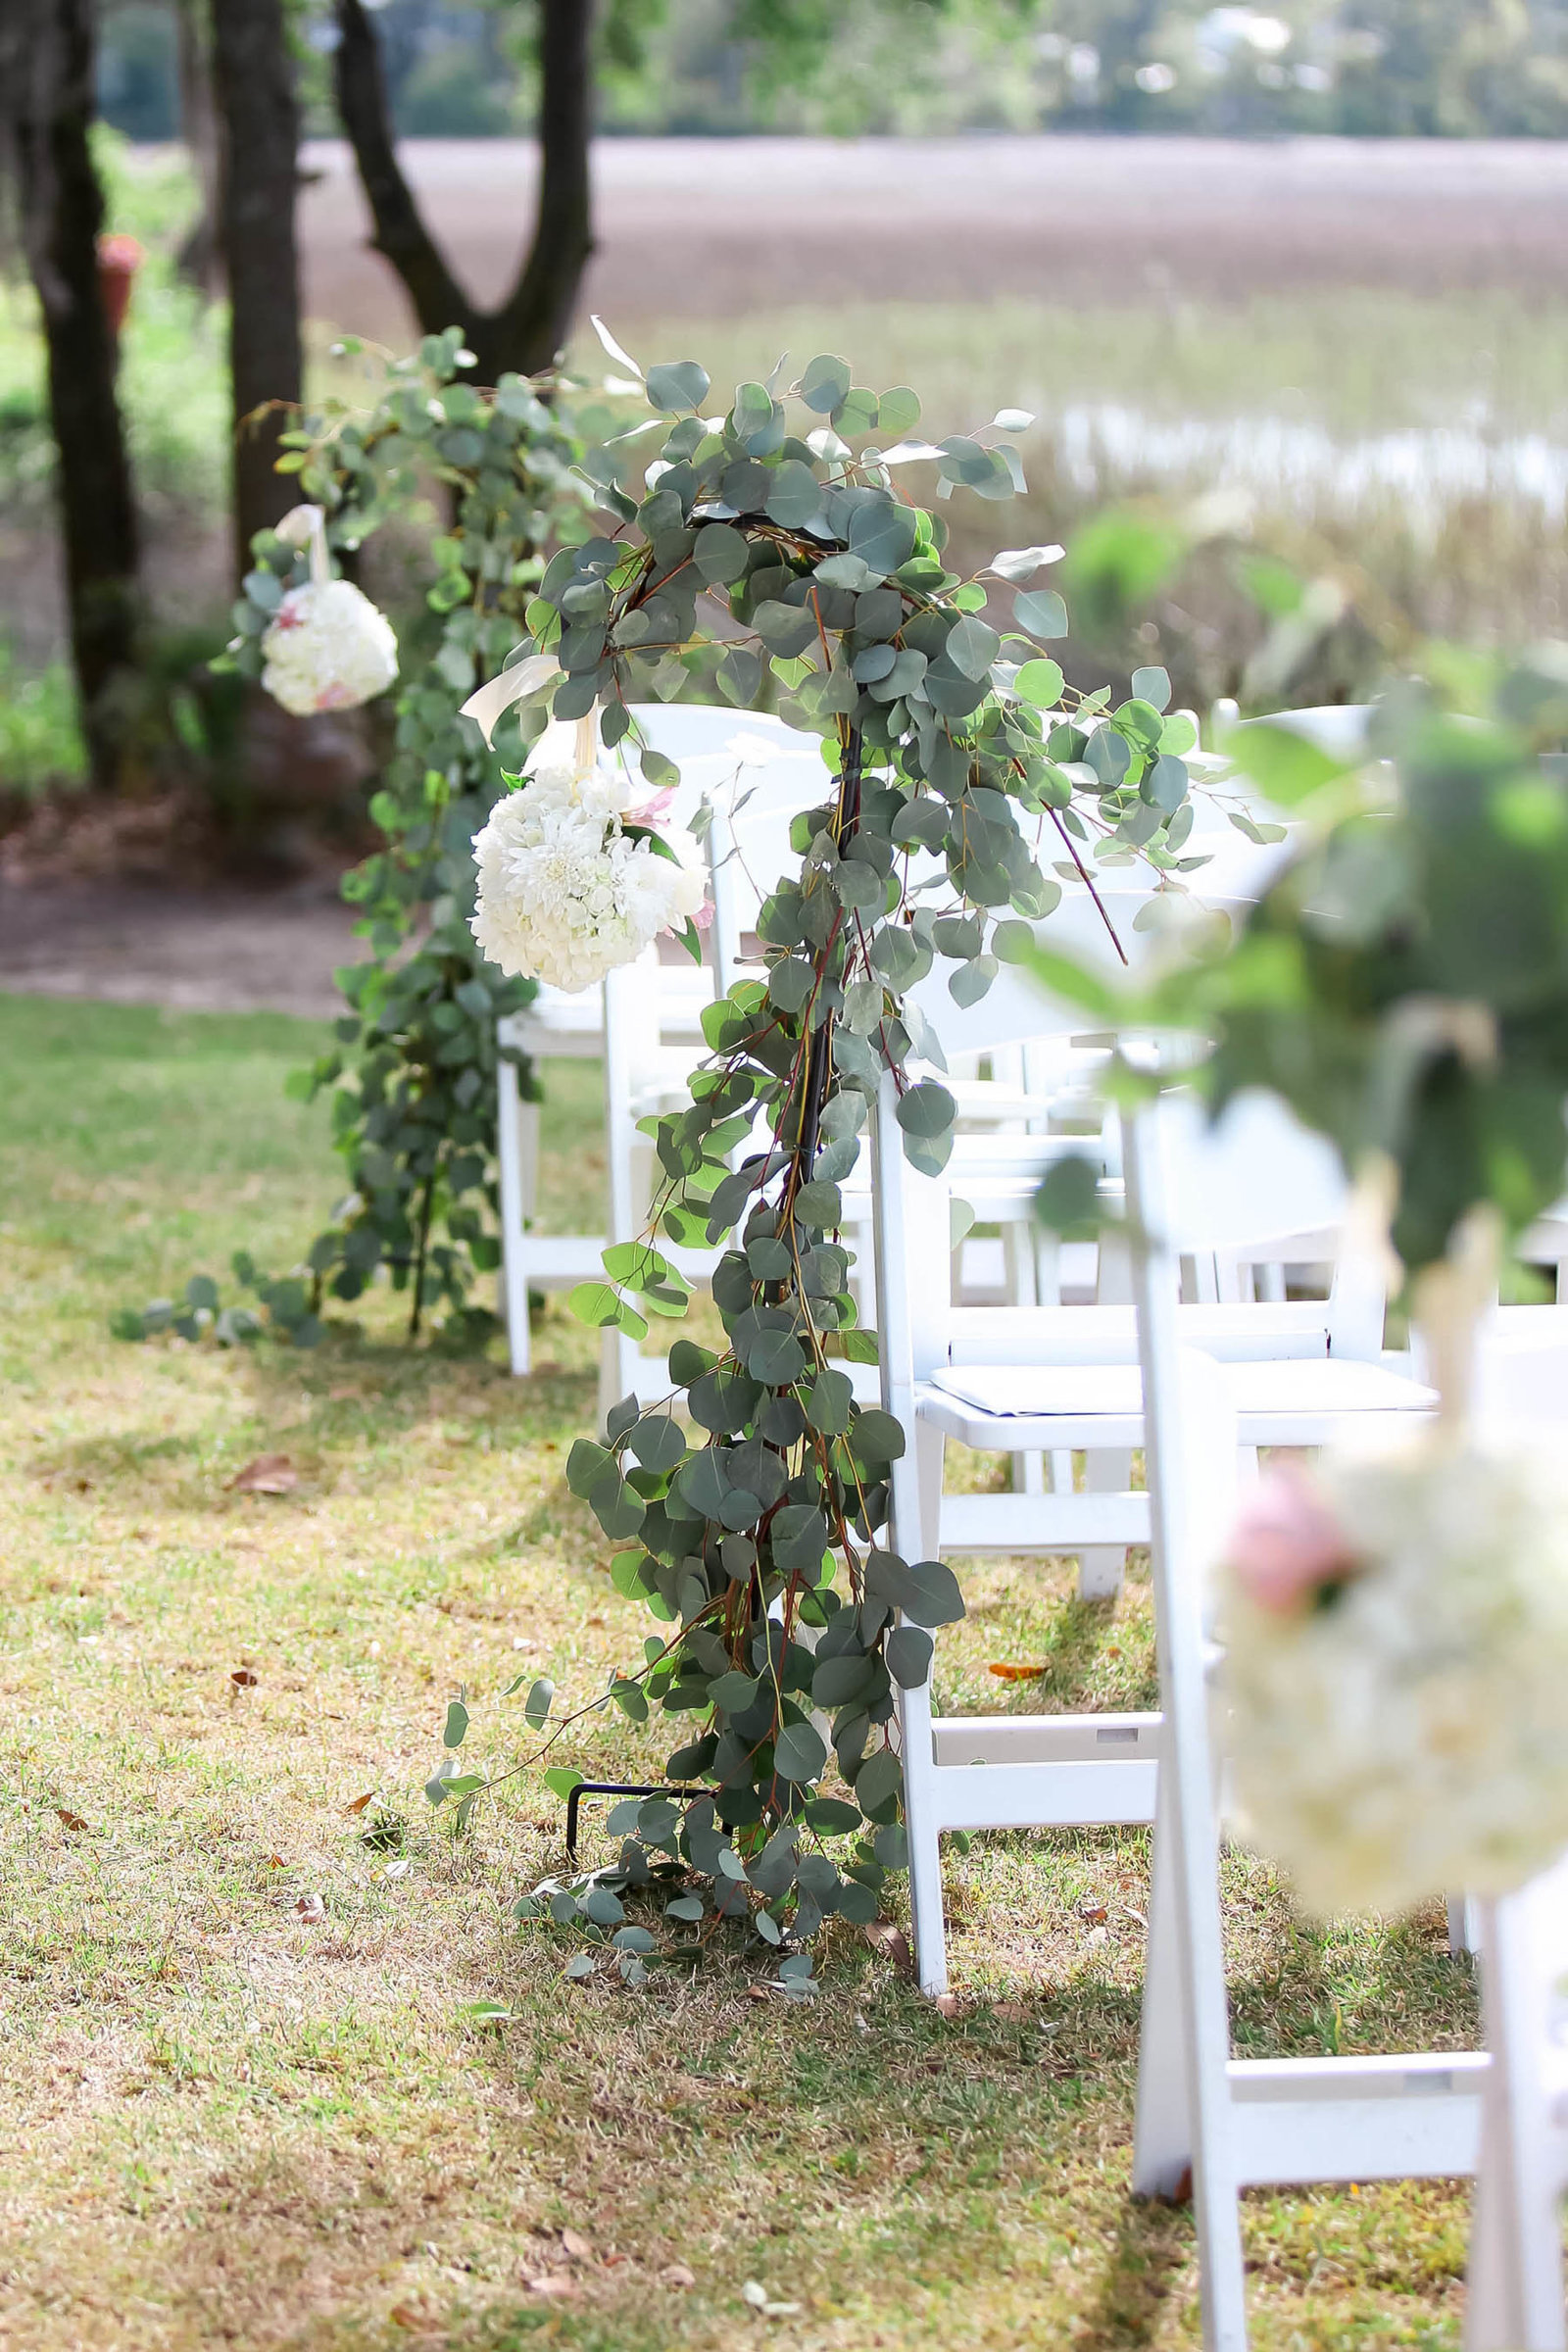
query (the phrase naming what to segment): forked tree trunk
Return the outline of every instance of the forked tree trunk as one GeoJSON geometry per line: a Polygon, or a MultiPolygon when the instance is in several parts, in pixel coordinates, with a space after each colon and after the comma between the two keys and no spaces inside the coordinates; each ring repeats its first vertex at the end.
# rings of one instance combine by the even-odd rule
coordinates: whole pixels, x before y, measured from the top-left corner
{"type": "Polygon", "coordinates": [[[593,0],[539,0],[541,90],[539,121],[541,182],[533,239],[511,290],[497,311],[481,311],[458,281],[431,235],[397,160],[378,41],[363,0],[335,0],[339,39],[334,66],[337,103],[373,219],[373,243],[402,278],[423,333],[460,325],[476,359],[475,379],[492,385],[508,368],[531,374],[549,367],[566,339],[584,270],[592,250],[589,158],[593,0]]]}
{"type": "Polygon", "coordinates": [[[299,402],[303,388],[295,218],[298,121],[282,0],[212,0],[214,84],[221,126],[220,240],[230,301],[229,347],[234,422],[233,490],[236,575],[247,569],[251,536],[278,519],[297,496],[290,479],[273,471],[286,405],[299,402]]]}

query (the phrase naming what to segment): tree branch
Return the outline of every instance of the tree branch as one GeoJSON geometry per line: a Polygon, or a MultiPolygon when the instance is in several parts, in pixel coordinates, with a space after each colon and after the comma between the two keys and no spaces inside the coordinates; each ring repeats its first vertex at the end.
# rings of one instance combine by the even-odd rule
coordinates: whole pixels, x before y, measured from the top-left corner
{"type": "Polygon", "coordinates": [[[362,0],[334,0],[338,44],[334,57],[334,88],[337,107],[351,144],[374,226],[373,247],[385,257],[405,285],[423,333],[438,333],[453,323],[468,328],[476,316],[471,302],[454,276],[426,227],[396,158],[385,79],[377,37],[362,0]]]}
{"type": "Polygon", "coordinates": [[[398,162],[378,39],[364,0],[333,0],[339,40],[333,64],[336,101],[372,217],[374,247],[398,273],[425,334],[458,324],[475,355],[475,379],[492,384],[509,368],[530,375],[549,367],[566,339],[585,265],[592,250],[589,149],[592,109],[593,0],[540,0],[540,194],[532,241],[509,294],[495,312],[481,312],[460,283],[428,229],[398,162]]]}
{"type": "Polygon", "coordinates": [[[507,352],[506,364],[531,374],[549,367],[566,340],[582,275],[593,249],[590,174],[593,0],[541,0],[540,196],[533,245],[495,321],[497,344],[507,352]]]}

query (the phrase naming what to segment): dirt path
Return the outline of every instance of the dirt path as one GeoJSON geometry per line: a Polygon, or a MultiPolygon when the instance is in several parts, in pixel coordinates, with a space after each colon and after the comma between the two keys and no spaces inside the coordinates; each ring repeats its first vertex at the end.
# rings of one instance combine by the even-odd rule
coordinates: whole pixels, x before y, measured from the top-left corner
{"type": "Polygon", "coordinates": [[[359,959],[364,948],[352,935],[350,911],[320,883],[305,891],[259,894],[105,884],[0,884],[0,991],[163,1005],[179,1010],[277,1010],[304,1016],[330,1016],[343,1008],[331,976],[335,966],[359,959]]]}
{"type": "MultiPolygon", "coordinates": [[[[741,316],[790,305],[870,300],[1135,302],[1185,295],[1232,298],[1316,286],[1373,286],[1435,294],[1499,286],[1544,296],[1568,294],[1568,143],[1299,139],[1264,142],[1044,135],[922,141],[605,139],[595,148],[596,253],[583,305],[622,323],[741,316]]],[[[528,141],[409,141],[404,164],[452,261],[482,301],[494,301],[510,276],[530,219],[536,158],[528,141]]],[[[343,142],[311,142],[301,222],[309,315],[406,347],[410,318],[390,269],[367,249],[368,220],[343,142]]]]}

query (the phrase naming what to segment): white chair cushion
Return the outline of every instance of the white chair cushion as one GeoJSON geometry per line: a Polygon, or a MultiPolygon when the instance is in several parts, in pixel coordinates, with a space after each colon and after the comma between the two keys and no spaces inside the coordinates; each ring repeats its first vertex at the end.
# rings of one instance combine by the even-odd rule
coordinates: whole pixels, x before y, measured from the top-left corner
{"type": "MultiPolygon", "coordinates": [[[[1436,1392],[1382,1365],[1322,1356],[1226,1364],[1223,1370],[1239,1413],[1245,1416],[1357,1414],[1376,1411],[1426,1413],[1437,1409],[1436,1392]]],[[[933,1376],[931,1387],[982,1415],[1003,1421],[1135,1415],[1142,1410],[1142,1376],[1136,1363],[954,1367],[933,1376]]]]}

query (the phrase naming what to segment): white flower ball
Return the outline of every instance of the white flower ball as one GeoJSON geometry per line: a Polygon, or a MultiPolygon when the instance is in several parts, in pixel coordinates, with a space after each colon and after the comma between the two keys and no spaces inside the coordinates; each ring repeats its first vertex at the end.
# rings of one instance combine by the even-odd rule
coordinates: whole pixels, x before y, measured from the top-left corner
{"type": "MultiPolygon", "coordinates": [[[[1257,1572],[1249,1573],[1245,1529],[1234,1542],[1224,1602],[1226,1737],[1243,1835],[1287,1868],[1307,1906],[1323,1916],[1349,1909],[1396,1910],[1449,1893],[1498,1894],[1520,1886],[1568,1847],[1568,1472],[1557,1464],[1430,1433],[1398,1454],[1326,1457],[1315,1476],[1316,1496],[1344,1538],[1338,1570],[1314,1585],[1279,1577],[1278,1522],[1251,1544],[1257,1572]]],[[[1317,1545],[1320,1521],[1301,1536],[1306,1551],[1317,1545]]]]}
{"type": "Polygon", "coordinates": [[[398,653],[395,635],[385,616],[355,585],[341,578],[304,584],[287,592],[261,641],[265,658],[262,684],[285,710],[297,715],[361,706],[388,687],[397,676],[398,653]]]}
{"type": "Polygon", "coordinates": [[[697,917],[705,899],[705,875],[696,843],[680,827],[659,837],[670,855],[621,829],[630,803],[629,785],[623,775],[596,767],[580,771],[550,745],[543,761],[520,789],[498,802],[474,842],[479,892],[470,929],[485,956],[509,975],[534,977],[570,992],[583,991],[612,968],[635,960],[660,932],[697,917]]]}

